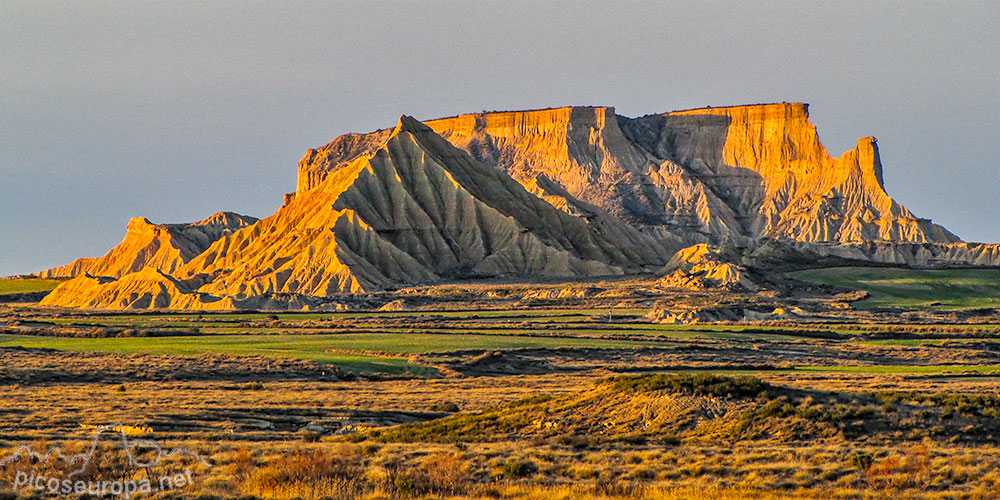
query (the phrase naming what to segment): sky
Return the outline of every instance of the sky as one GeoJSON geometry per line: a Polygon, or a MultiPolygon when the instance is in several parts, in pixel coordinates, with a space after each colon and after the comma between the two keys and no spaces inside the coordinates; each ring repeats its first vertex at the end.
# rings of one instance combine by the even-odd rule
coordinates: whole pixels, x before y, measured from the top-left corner
{"type": "Polygon", "coordinates": [[[611,105],[626,117],[686,108],[768,102],[807,102],[823,143],[834,156],[854,147],[858,137],[878,137],[887,192],[920,217],[932,218],[968,241],[1000,242],[1000,2],[812,2],[808,1],[656,2],[349,2],[253,1],[85,2],[0,0],[0,276],[37,271],[82,257],[102,255],[124,238],[127,219],[142,215],[155,222],[193,222],[223,209],[264,218],[281,206],[283,193],[294,191],[298,161],[306,151],[343,134],[393,126],[402,113],[425,119],[479,111],[582,105],[611,105]]]}

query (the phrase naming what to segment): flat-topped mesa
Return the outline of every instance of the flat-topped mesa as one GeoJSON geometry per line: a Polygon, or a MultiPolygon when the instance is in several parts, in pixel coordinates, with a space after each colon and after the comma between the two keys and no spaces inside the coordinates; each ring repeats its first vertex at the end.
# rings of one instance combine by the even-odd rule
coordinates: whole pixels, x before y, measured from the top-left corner
{"type": "MultiPolygon", "coordinates": [[[[837,158],[831,157],[820,141],[805,102],[689,109],[631,119],[616,115],[613,107],[570,107],[521,111],[484,112],[426,121],[430,128],[477,160],[505,172],[531,190],[537,189],[536,177],[544,175],[550,185],[576,199],[669,240],[679,237],[688,243],[742,241],[768,237],[786,237],[799,240],[845,242],[879,239],[921,242],[951,242],[959,239],[942,228],[916,218],[885,193],[877,146],[873,138],[860,139],[857,148],[837,158]]],[[[315,187],[329,174],[362,156],[371,154],[394,132],[390,128],[367,134],[347,134],[307,154],[299,165],[299,192],[315,187]]],[[[569,211],[571,205],[549,197],[561,209],[569,211]]]]}
{"type": "MultiPolygon", "coordinates": [[[[804,103],[784,103],[687,110],[632,118],[618,116],[611,107],[572,107],[525,111],[476,113],[423,122],[402,115],[395,127],[364,134],[348,134],[307,153],[299,165],[299,186],[275,214],[261,221],[225,212],[192,224],[154,224],[143,217],[131,220],[125,240],[102,258],[82,260],[51,272],[78,276],[57,288],[45,304],[103,308],[326,307],[340,295],[469,277],[500,276],[581,278],[623,273],[651,272],[669,262],[677,249],[700,243],[751,249],[778,242],[792,244],[796,254],[922,265],[996,265],[1000,256],[997,246],[963,244],[946,229],[914,216],[885,193],[877,141],[871,137],[860,138],[856,147],[835,159],[826,153],[804,103]]],[[[740,267],[705,257],[676,278],[687,283],[744,283],[740,267]]]]}

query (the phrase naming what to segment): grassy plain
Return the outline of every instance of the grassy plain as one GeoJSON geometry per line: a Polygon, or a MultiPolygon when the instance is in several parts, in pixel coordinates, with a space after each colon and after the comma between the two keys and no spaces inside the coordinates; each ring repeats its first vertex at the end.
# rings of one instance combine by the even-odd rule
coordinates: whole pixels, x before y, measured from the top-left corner
{"type": "Polygon", "coordinates": [[[63,280],[35,278],[19,278],[15,279],[0,279],[0,295],[17,294],[50,291],[60,284],[63,280]]]}
{"type": "Polygon", "coordinates": [[[871,297],[855,304],[859,307],[866,308],[887,307],[908,308],[938,308],[949,309],[988,308],[1000,306],[1000,270],[992,269],[917,270],[911,269],[885,268],[847,267],[799,271],[791,274],[794,278],[806,281],[868,291],[871,297]]]}

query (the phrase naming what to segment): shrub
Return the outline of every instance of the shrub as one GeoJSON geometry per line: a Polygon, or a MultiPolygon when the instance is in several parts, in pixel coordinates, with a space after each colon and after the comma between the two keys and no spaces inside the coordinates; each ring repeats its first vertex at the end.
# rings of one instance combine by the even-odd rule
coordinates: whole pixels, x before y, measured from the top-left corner
{"type": "Polygon", "coordinates": [[[609,471],[604,471],[599,476],[594,486],[594,491],[599,495],[611,497],[618,497],[635,498],[643,496],[643,487],[634,481],[625,481],[609,471]]]}
{"type": "Polygon", "coordinates": [[[681,438],[675,435],[668,434],[660,436],[657,440],[659,444],[666,446],[679,446],[681,443],[681,438]]]}
{"type": "Polygon", "coordinates": [[[451,453],[438,453],[428,456],[414,471],[413,478],[417,492],[424,494],[451,494],[463,492],[469,480],[465,461],[460,455],[451,453]]]}
{"type": "Polygon", "coordinates": [[[532,461],[525,459],[517,460],[513,459],[506,462],[503,467],[504,476],[508,478],[524,478],[529,477],[537,473],[538,469],[537,465],[532,461]]]}
{"type": "Polygon", "coordinates": [[[650,391],[667,390],[671,392],[720,397],[754,397],[762,393],[768,392],[773,387],[754,377],[745,376],[739,377],[732,377],[706,373],[685,373],[615,377],[605,380],[615,391],[645,392],[650,391]]]}
{"type": "Polygon", "coordinates": [[[403,496],[409,496],[416,493],[416,482],[412,477],[406,474],[398,474],[393,481],[393,485],[397,493],[403,496]]]}
{"type": "Polygon", "coordinates": [[[355,446],[343,445],[328,451],[322,450],[303,450],[277,458],[267,465],[253,471],[243,483],[241,489],[243,494],[276,499],[333,497],[340,498],[355,496],[364,490],[365,484],[360,480],[363,470],[360,452],[355,446]]]}
{"type": "Polygon", "coordinates": [[[852,467],[862,472],[867,472],[872,466],[874,462],[874,457],[870,454],[862,452],[856,452],[850,456],[849,463],[852,467]]]}
{"type": "Polygon", "coordinates": [[[616,437],[614,441],[620,442],[633,445],[642,445],[646,444],[648,440],[647,437],[641,434],[629,434],[616,437]]]}
{"type": "Polygon", "coordinates": [[[430,410],[436,412],[441,412],[452,413],[459,412],[460,410],[459,406],[453,402],[439,402],[431,405],[430,410]]]}
{"type": "Polygon", "coordinates": [[[573,434],[565,434],[567,435],[562,435],[557,438],[557,443],[561,445],[570,447],[576,449],[583,449],[589,447],[591,443],[589,438],[585,436],[573,434]]]}

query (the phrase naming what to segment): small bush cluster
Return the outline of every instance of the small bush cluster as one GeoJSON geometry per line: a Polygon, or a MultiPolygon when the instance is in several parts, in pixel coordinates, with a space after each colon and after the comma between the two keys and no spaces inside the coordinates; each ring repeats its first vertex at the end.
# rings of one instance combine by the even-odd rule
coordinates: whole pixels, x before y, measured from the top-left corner
{"type": "Polygon", "coordinates": [[[877,393],[875,397],[886,404],[901,403],[908,403],[920,405],[931,405],[941,409],[941,414],[946,417],[961,415],[976,417],[985,417],[995,419],[1000,418],[1000,397],[987,394],[970,394],[955,392],[943,392],[930,394],[913,391],[886,391],[877,393]]]}
{"type": "Polygon", "coordinates": [[[538,472],[538,467],[534,462],[525,459],[519,460],[513,459],[515,460],[508,460],[503,467],[503,472],[505,477],[514,479],[530,477],[531,476],[538,472]]]}
{"type": "Polygon", "coordinates": [[[744,376],[740,377],[732,377],[708,373],[694,373],[685,372],[674,374],[663,374],[636,376],[614,377],[604,381],[614,390],[619,391],[646,392],[650,391],[667,390],[671,392],[708,396],[738,398],[755,397],[772,389],[772,386],[755,377],[744,376]]]}
{"type": "Polygon", "coordinates": [[[429,409],[435,412],[450,413],[454,413],[460,411],[459,407],[456,403],[452,402],[439,402],[431,405],[429,409]]]}

